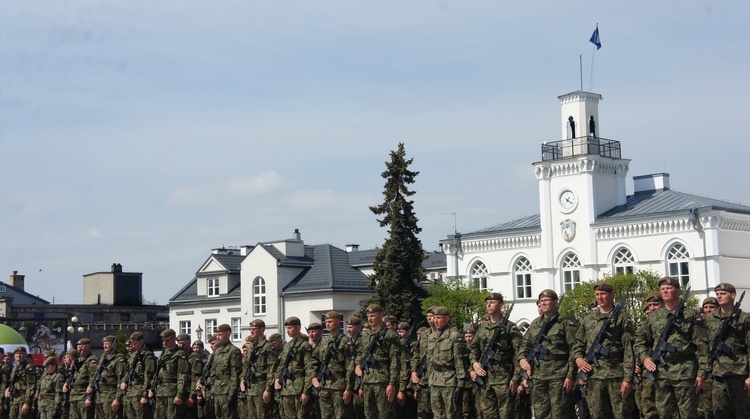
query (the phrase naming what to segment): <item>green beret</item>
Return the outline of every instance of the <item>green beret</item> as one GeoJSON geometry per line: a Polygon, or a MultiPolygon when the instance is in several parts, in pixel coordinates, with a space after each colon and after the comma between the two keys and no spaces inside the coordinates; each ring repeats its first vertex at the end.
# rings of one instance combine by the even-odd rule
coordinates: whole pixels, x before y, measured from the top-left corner
{"type": "Polygon", "coordinates": [[[715,291],[725,291],[731,293],[736,293],[736,289],[735,288],[732,284],[726,283],[721,283],[715,287],[715,291]]]}
{"type": "Polygon", "coordinates": [[[678,279],[671,277],[662,277],[658,282],[658,286],[660,287],[664,285],[668,285],[679,289],[681,288],[681,286],[678,279]]]}

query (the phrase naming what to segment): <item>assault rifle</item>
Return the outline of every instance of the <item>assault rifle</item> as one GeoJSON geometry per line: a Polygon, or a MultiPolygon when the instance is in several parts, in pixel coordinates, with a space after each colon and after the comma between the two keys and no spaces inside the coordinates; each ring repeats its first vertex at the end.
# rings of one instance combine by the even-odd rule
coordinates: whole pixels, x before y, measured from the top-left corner
{"type": "Polygon", "coordinates": [[[365,353],[362,360],[359,365],[363,375],[362,377],[357,375],[355,380],[358,387],[360,385],[365,374],[369,373],[370,367],[374,366],[376,362],[374,355],[374,351],[383,343],[381,342],[383,331],[386,330],[386,323],[384,320],[381,327],[372,338],[366,352],[365,353]]]}
{"type": "MultiPolygon", "coordinates": [[[[551,313],[549,318],[545,319],[541,327],[540,331],[537,335],[531,349],[527,355],[526,360],[532,367],[538,367],[540,356],[542,360],[550,351],[542,345],[544,339],[550,340],[547,335],[553,324],[557,319],[559,315],[559,307],[561,306],[564,299],[564,295],[560,297],[557,305],[551,313]]],[[[521,369],[520,373],[521,377],[525,379],[529,389],[533,387],[532,379],[524,369],[521,369]]]]}
{"type": "MultiPolygon", "coordinates": [[[[506,328],[515,303],[513,303],[507,311],[501,323],[496,327],[491,339],[483,352],[479,362],[482,369],[488,372],[494,372],[493,363],[499,363],[502,359],[502,354],[495,349],[506,328]]],[[[484,383],[484,379],[477,375],[472,384],[478,390],[484,383]]]]}
{"type": "Polygon", "coordinates": [[[71,390],[72,392],[72,385],[75,381],[75,374],[77,373],[78,367],[77,362],[73,362],[73,365],[71,371],[69,371],[66,377],[66,384],[69,392],[62,392],[62,398],[64,402],[68,402],[70,395],[71,390]]]}
{"type": "MultiPolygon", "coordinates": [[[[138,351],[132,364],[129,369],[128,373],[126,377],[125,382],[128,388],[130,388],[136,372],[137,366],[141,361],[142,357],[142,352],[138,351]]],[[[125,390],[121,390],[121,397],[125,396],[127,392],[127,389],[125,390]]]]}
{"type": "MultiPolygon", "coordinates": [[[[289,370],[289,365],[296,357],[296,353],[295,346],[296,342],[293,340],[290,344],[290,349],[286,356],[281,370],[277,379],[280,385],[282,390],[286,387],[286,383],[287,379],[291,378],[291,373],[289,370]]],[[[279,398],[280,396],[280,390],[276,389],[274,393],[274,397],[279,398]]],[[[295,340],[300,338],[298,336],[295,340]]]]}
{"type": "Polygon", "coordinates": [[[255,378],[254,365],[257,360],[257,356],[258,356],[257,352],[254,348],[251,352],[246,372],[243,379],[245,386],[245,391],[248,391],[252,382],[255,378]]]}
{"type": "MultiPolygon", "coordinates": [[[[326,381],[326,377],[330,376],[331,374],[330,368],[328,366],[332,357],[336,354],[338,346],[343,335],[342,333],[339,333],[335,340],[331,343],[329,345],[327,350],[318,375],[317,379],[321,387],[323,387],[326,381]]],[[[317,393],[318,389],[314,387],[313,391],[317,393]]]]}
{"type": "Polygon", "coordinates": [[[733,310],[730,315],[723,320],[722,325],[718,333],[714,338],[710,353],[709,362],[710,367],[714,361],[718,361],[723,354],[731,358],[734,354],[731,348],[725,342],[726,339],[731,329],[736,329],[735,321],[738,319],[741,313],[740,305],[745,295],[745,291],[743,291],[739,300],[735,304],[733,310]]]}
{"type": "Polygon", "coordinates": [[[108,353],[104,353],[96,373],[89,386],[94,389],[94,393],[87,393],[85,397],[89,400],[91,400],[94,394],[99,391],[99,384],[102,380],[106,382],[102,375],[105,369],[106,369],[112,358],[107,358],[108,353]]]}
{"type": "MultiPolygon", "coordinates": [[[[213,361],[214,357],[214,353],[210,354],[207,362],[205,366],[204,372],[199,381],[201,388],[205,388],[208,384],[208,380],[210,376],[213,361]]],[[[200,389],[196,388],[195,393],[196,399],[202,397],[200,389]]]]}
{"type": "Polygon", "coordinates": [[[162,379],[159,375],[161,370],[166,362],[162,359],[165,353],[162,353],[159,359],[158,359],[153,378],[150,386],[147,390],[147,395],[149,391],[153,394],[153,397],[149,397],[148,403],[153,406],[155,402],[157,395],[158,386],[162,383],[162,379]]]}
{"type": "MultiPolygon", "coordinates": [[[[609,355],[610,351],[602,345],[602,343],[606,337],[612,337],[609,331],[610,326],[616,322],[625,305],[627,294],[624,294],[619,305],[615,306],[611,314],[602,325],[596,337],[589,348],[583,359],[586,363],[598,367],[600,366],[598,360],[601,356],[605,357],[609,355]]],[[[587,383],[588,379],[587,373],[579,369],[578,375],[578,379],[584,383],[587,383]]]]}
{"type": "MultiPolygon", "coordinates": [[[[669,313],[664,327],[661,334],[652,351],[650,356],[653,362],[658,365],[668,365],[664,356],[668,353],[674,353],[677,348],[667,342],[672,332],[674,327],[679,320],[683,318],[685,303],[690,293],[690,287],[688,287],[683,297],[680,301],[674,313],[669,313]]],[[[654,382],[655,377],[653,372],[647,369],[646,369],[642,376],[654,382]]]]}
{"type": "Polygon", "coordinates": [[[21,369],[26,367],[27,363],[26,360],[20,364],[16,366],[16,369],[12,377],[11,382],[8,388],[8,391],[10,395],[9,397],[5,398],[3,408],[4,412],[10,412],[10,408],[13,398],[13,394],[16,390],[16,384],[19,378],[21,369]]]}

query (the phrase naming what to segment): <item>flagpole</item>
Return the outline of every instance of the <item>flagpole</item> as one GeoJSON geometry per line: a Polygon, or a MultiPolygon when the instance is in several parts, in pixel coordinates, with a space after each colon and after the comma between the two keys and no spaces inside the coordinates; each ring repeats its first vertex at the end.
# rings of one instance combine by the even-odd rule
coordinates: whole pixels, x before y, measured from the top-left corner
{"type": "Polygon", "coordinates": [[[580,90],[583,91],[583,84],[582,65],[582,56],[583,55],[579,54],[579,63],[580,81],[580,90]]]}
{"type": "Polygon", "coordinates": [[[593,82],[594,64],[594,60],[595,56],[596,46],[594,46],[592,50],[592,57],[590,75],[590,83],[589,90],[592,91],[593,91],[593,87],[592,86],[593,82]]]}

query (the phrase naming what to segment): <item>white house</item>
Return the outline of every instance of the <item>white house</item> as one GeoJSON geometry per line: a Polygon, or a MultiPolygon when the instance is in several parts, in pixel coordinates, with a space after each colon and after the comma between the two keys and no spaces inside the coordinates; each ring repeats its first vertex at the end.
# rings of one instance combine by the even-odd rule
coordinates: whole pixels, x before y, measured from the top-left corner
{"type": "Polygon", "coordinates": [[[539,188],[539,213],[534,215],[468,233],[451,235],[441,241],[447,256],[447,275],[468,278],[484,288],[502,292],[508,301],[516,303],[512,318],[524,329],[537,315],[535,301],[540,291],[550,288],[562,294],[584,281],[600,278],[604,273],[649,269],[663,275],[671,275],[690,285],[693,293],[705,297],[720,282],[730,282],[739,288],[750,289],[750,279],[746,274],[750,268],[750,207],[670,190],[669,174],[663,173],[634,177],[634,194],[626,196],[626,179],[630,160],[621,157],[621,142],[600,137],[598,105],[603,96],[592,92],[577,91],[560,96],[562,140],[542,144],[541,160],[532,164],[539,188]]]}

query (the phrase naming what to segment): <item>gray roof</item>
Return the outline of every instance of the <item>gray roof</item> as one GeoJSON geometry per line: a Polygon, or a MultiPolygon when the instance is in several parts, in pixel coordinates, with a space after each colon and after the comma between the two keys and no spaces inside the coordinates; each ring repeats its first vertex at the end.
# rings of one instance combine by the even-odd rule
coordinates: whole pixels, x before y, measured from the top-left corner
{"type": "MultiPolygon", "coordinates": [[[[374,264],[375,257],[381,249],[370,249],[366,250],[349,252],[349,263],[354,267],[370,267],[374,264]]],[[[445,253],[441,252],[430,252],[425,254],[426,258],[423,262],[423,267],[427,270],[445,269],[447,266],[447,261],[445,253]]]]}
{"type": "Polygon", "coordinates": [[[202,266],[206,265],[209,260],[213,259],[220,263],[225,269],[224,271],[228,273],[239,273],[240,271],[241,263],[246,256],[235,254],[220,254],[211,254],[207,259],[202,266]]]}
{"type": "Polygon", "coordinates": [[[311,254],[308,254],[307,248],[310,246],[305,246],[305,256],[301,257],[291,257],[285,255],[274,246],[270,244],[260,244],[257,246],[262,246],[269,254],[277,260],[279,266],[292,267],[298,267],[309,268],[313,266],[314,260],[311,254]]]}
{"type": "MultiPolygon", "coordinates": [[[[599,215],[596,220],[597,223],[639,218],[647,218],[688,212],[693,209],[702,210],[720,210],[737,213],[750,214],[750,206],[730,202],[667,189],[656,190],[636,193],[627,197],[624,205],[615,207],[599,215]]],[[[541,231],[540,215],[536,214],[463,234],[463,237],[481,236],[501,233],[505,234],[519,233],[523,231],[541,231]]]]}
{"type": "MultiPolygon", "coordinates": [[[[197,278],[194,278],[190,281],[169,300],[169,302],[178,302],[185,303],[183,302],[202,301],[207,300],[209,297],[205,295],[198,296],[197,291],[197,278]]],[[[241,291],[240,282],[238,281],[236,285],[226,294],[220,295],[221,296],[210,297],[211,301],[220,301],[235,300],[239,301],[241,297],[241,291]]]]}
{"type": "Polygon", "coordinates": [[[349,264],[348,252],[328,244],[312,246],[305,246],[305,259],[315,263],[308,266],[283,289],[284,294],[329,291],[344,291],[365,292],[369,291],[370,279],[364,274],[349,264]]]}
{"type": "Polygon", "coordinates": [[[41,304],[50,305],[49,301],[29,293],[19,288],[13,286],[3,281],[0,281],[0,285],[7,287],[5,293],[13,297],[13,301],[14,305],[25,304],[41,304]]]}

